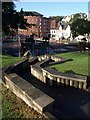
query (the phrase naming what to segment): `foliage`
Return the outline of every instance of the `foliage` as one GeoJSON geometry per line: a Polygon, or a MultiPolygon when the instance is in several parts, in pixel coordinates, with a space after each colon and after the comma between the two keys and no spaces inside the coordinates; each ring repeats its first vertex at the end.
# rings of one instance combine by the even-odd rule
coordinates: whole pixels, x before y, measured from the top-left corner
{"type": "Polygon", "coordinates": [[[89,34],[90,32],[90,26],[89,28],[90,24],[90,21],[82,19],[77,18],[75,21],[73,21],[72,25],[71,23],[71,28],[73,36],[75,37],[79,35],[89,34]]]}
{"type": "Polygon", "coordinates": [[[28,24],[27,25],[27,21],[28,20],[24,19],[23,13],[22,15],[23,11],[22,10],[19,12],[18,13],[15,9],[15,4],[12,2],[3,2],[2,5],[2,29],[3,33],[7,35],[14,34],[18,28],[18,24],[20,28],[26,28],[28,24]]]}
{"type": "Polygon", "coordinates": [[[73,18],[71,18],[70,22],[72,23],[76,20],[82,16],[78,13],[76,14],[75,14],[73,18]]]}
{"type": "Polygon", "coordinates": [[[90,23],[87,19],[87,15],[84,13],[78,13],[76,14],[71,18],[70,23],[73,37],[75,37],[79,35],[89,34],[90,32],[90,26],[89,28],[90,24],[90,23]]]}
{"type": "Polygon", "coordinates": [[[77,13],[70,19],[70,23],[72,23],[78,19],[86,19],[87,15],[84,13],[77,13]]]}

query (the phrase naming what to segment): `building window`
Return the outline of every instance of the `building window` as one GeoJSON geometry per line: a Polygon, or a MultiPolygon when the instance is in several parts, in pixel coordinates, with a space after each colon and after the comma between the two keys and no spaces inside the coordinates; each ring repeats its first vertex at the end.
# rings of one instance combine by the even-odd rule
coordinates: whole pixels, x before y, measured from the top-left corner
{"type": "Polygon", "coordinates": [[[55,37],[55,35],[52,35],[52,37],[55,37]]]}

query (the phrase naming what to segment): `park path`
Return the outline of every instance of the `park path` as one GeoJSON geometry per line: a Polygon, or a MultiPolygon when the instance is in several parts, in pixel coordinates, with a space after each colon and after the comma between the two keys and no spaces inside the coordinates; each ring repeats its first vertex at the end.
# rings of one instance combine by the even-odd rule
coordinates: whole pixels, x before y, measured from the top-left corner
{"type": "Polygon", "coordinates": [[[64,117],[68,118],[66,117],[75,118],[89,118],[90,116],[88,109],[88,105],[90,105],[90,93],[83,90],[76,89],[72,87],[68,87],[62,86],[61,87],[55,86],[51,87],[43,83],[39,80],[30,74],[30,69],[29,71],[25,71],[21,73],[19,73],[19,75],[32,84],[38,89],[39,89],[45,93],[46,94],[53,98],[55,100],[53,112],[52,114],[57,118],[59,119],[63,117],[66,118],[64,117]]]}
{"type": "MultiPolygon", "coordinates": [[[[48,53],[51,54],[55,54],[65,52],[76,51],[77,50],[74,46],[66,45],[56,44],[58,43],[54,44],[56,43],[52,44],[54,43],[50,43],[49,48],[48,52],[49,51],[48,53]]],[[[19,56],[19,52],[20,46],[17,42],[5,42],[1,44],[3,45],[1,46],[0,46],[2,49],[3,50],[7,52],[9,54],[13,56],[19,56]]],[[[38,55],[41,53],[37,50],[35,50],[35,54],[33,55],[38,55]]]]}

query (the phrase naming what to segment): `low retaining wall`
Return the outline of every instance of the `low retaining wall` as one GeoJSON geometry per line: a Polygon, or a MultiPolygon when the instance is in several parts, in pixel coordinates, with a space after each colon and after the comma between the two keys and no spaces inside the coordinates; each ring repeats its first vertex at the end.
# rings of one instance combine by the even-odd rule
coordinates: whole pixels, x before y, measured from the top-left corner
{"type": "Polygon", "coordinates": [[[45,83],[47,83],[51,86],[53,86],[55,84],[59,85],[63,85],[72,86],[76,88],[85,89],[86,91],[87,87],[87,82],[88,84],[87,79],[87,77],[85,76],[81,76],[73,74],[61,73],[55,70],[48,67],[46,67],[47,65],[48,63],[48,65],[60,63],[70,60],[68,59],[61,58],[54,56],[49,56],[47,55],[45,56],[46,55],[38,57],[39,61],[42,61],[35,64],[32,66],[31,67],[31,72],[34,76],[40,80],[45,83]],[[50,62],[50,60],[54,60],[56,62],[50,62]],[[45,65],[46,63],[46,66],[45,65]]]}
{"type": "Polygon", "coordinates": [[[46,55],[48,54],[44,55],[38,56],[38,60],[40,61],[50,58],[50,55],[46,55]]]}
{"type": "Polygon", "coordinates": [[[19,97],[27,104],[32,108],[41,114],[42,114],[46,117],[45,118],[51,119],[52,118],[56,118],[49,112],[51,112],[53,108],[51,107],[53,107],[54,99],[53,99],[47,95],[43,93],[43,92],[36,88],[31,84],[16,74],[16,73],[26,69],[30,68],[30,65],[32,65],[38,62],[38,59],[39,58],[35,57],[29,61],[29,59],[25,59],[18,63],[8,67],[8,68],[3,69],[3,73],[2,77],[4,85],[12,91],[15,95],[19,97]]]}
{"type": "Polygon", "coordinates": [[[48,59],[50,58],[46,59],[35,64],[31,66],[31,74],[37,78],[41,81],[44,82],[43,80],[42,67],[44,67],[48,65],[50,59],[48,59]]]}
{"type": "Polygon", "coordinates": [[[50,59],[48,65],[48,66],[56,64],[59,64],[67,61],[71,61],[71,59],[68,59],[60,57],[53,55],[40,55],[42,56],[38,56],[38,60],[41,61],[45,60],[46,59],[50,59]]]}
{"type": "Polygon", "coordinates": [[[51,64],[50,63],[53,64],[64,62],[67,60],[62,58],[64,58],[56,57],[56,56],[50,56],[50,55],[42,55],[42,56],[38,56],[38,60],[39,62],[37,62],[37,63],[29,67],[31,67],[31,74],[34,75],[36,78],[38,78],[40,81],[45,82],[43,78],[42,69],[43,67],[46,67],[51,64]],[[55,61],[55,62],[51,62],[51,61],[55,61]],[[49,62],[50,62],[50,63],[49,62]]]}
{"type": "Polygon", "coordinates": [[[43,75],[41,69],[38,68],[40,67],[35,66],[31,66],[31,74],[41,81],[43,82],[43,75]]]}
{"type": "Polygon", "coordinates": [[[46,111],[51,112],[52,110],[52,108],[54,100],[50,97],[45,94],[38,89],[33,86],[33,85],[26,81],[24,79],[17,75],[18,74],[13,73],[13,74],[6,75],[5,78],[5,82],[7,87],[15,94],[16,94],[16,96],[20,97],[22,100],[32,108],[42,114],[45,112],[48,112],[46,111]]]}
{"type": "Polygon", "coordinates": [[[43,77],[44,81],[44,83],[47,83],[47,77],[50,85],[51,86],[53,86],[54,82],[58,85],[63,85],[72,86],[76,88],[85,89],[87,88],[87,77],[81,76],[76,75],[72,74],[61,73],[48,67],[49,68],[42,68],[43,77]]]}
{"type": "Polygon", "coordinates": [[[61,58],[57,56],[53,56],[55,55],[51,56],[51,59],[56,62],[59,61],[57,62],[62,61],[63,58],[61,58]]]}
{"type": "Polygon", "coordinates": [[[13,72],[18,72],[19,70],[19,72],[23,70],[28,68],[29,64],[28,59],[27,57],[26,59],[24,59],[21,61],[10,66],[4,70],[7,74],[9,74],[13,72]]]}
{"type": "Polygon", "coordinates": [[[8,74],[12,73],[16,73],[21,72],[26,69],[30,69],[30,65],[32,65],[38,62],[38,59],[39,58],[35,57],[29,61],[29,59],[28,58],[24,59],[21,61],[8,67],[5,69],[4,68],[4,72],[8,74]]]}
{"type": "Polygon", "coordinates": [[[46,59],[50,59],[55,62],[66,61],[67,59],[53,55],[46,55],[48,54],[44,55],[38,56],[38,60],[41,61],[46,59]]]}

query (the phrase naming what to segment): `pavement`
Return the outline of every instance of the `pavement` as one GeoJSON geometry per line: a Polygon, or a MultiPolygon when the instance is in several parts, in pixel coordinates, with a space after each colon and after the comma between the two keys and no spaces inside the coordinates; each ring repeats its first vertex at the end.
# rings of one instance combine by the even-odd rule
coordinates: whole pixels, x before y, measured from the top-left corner
{"type": "Polygon", "coordinates": [[[63,86],[56,86],[50,87],[50,86],[43,83],[39,80],[30,74],[30,71],[25,71],[23,72],[18,74],[33,85],[38,89],[39,89],[49,96],[53,98],[55,100],[53,108],[53,112],[52,114],[58,119],[63,118],[61,117],[68,118],[90,118],[90,113],[89,109],[90,101],[90,92],[89,92],[82,90],[71,87],[63,86]]]}
{"type": "Polygon", "coordinates": [[[19,51],[20,45],[16,42],[6,42],[2,43],[2,50],[13,56],[19,56],[19,51]]]}
{"type": "MultiPolygon", "coordinates": [[[[48,53],[50,54],[54,54],[66,52],[76,51],[78,49],[74,46],[68,45],[65,45],[54,43],[55,44],[51,43],[49,44],[48,53]]],[[[17,42],[13,41],[11,42],[6,42],[2,43],[2,46],[0,44],[0,48],[1,46],[3,51],[4,51],[13,56],[19,56],[20,46],[17,42]]],[[[40,51],[39,50],[35,50],[34,53],[34,55],[40,55],[40,51]]]]}
{"type": "MultiPolygon", "coordinates": [[[[88,118],[90,117],[89,108],[88,106],[90,105],[90,91],[89,93],[90,89],[88,92],[86,91],[81,90],[70,87],[61,86],[59,87],[57,86],[51,87],[43,83],[38,80],[33,76],[30,73],[30,71],[25,71],[21,73],[20,72],[20,76],[27,80],[28,81],[32,84],[37,88],[41,90],[46,94],[53,98],[55,100],[53,112],[53,115],[55,115],[55,117],[59,119],[60,118],[63,116],[65,117],[76,118],[88,118]]],[[[49,54],[52,54],[66,52],[76,51],[78,49],[75,46],[67,45],[56,44],[50,43],[49,50],[49,54]]],[[[1,46],[0,47],[2,47],[2,51],[3,50],[10,54],[14,56],[18,56],[19,54],[19,49],[20,47],[17,42],[6,42],[1,44],[3,45],[1,46]]],[[[35,54],[36,56],[38,52],[36,50],[35,54]]]]}

